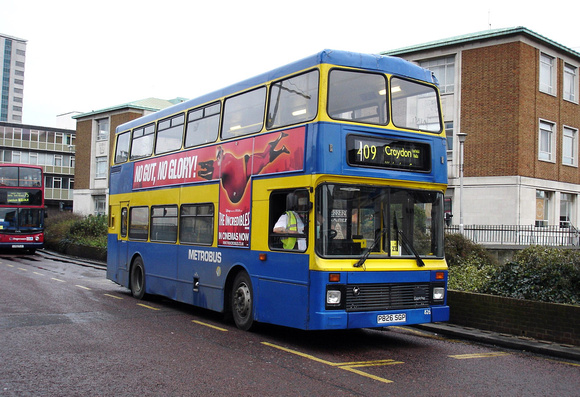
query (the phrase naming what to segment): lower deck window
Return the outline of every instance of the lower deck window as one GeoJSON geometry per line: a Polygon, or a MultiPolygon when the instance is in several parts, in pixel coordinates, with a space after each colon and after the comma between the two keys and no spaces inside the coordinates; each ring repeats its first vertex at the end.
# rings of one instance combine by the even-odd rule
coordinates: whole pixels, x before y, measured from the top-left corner
{"type": "Polygon", "coordinates": [[[211,245],[213,241],[214,209],[213,204],[188,204],[181,206],[180,233],[180,243],[186,243],[207,245],[211,245]]]}

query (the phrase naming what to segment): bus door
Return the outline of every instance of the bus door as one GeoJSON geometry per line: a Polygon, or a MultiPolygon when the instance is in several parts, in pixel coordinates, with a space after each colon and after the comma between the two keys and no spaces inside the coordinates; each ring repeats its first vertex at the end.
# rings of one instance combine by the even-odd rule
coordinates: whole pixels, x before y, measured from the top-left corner
{"type": "Polygon", "coordinates": [[[128,263],[128,215],[129,201],[122,201],[120,204],[120,231],[118,235],[117,248],[118,277],[124,280],[119,280],[121,285],[128,285],[129,264],[128,263]]]}

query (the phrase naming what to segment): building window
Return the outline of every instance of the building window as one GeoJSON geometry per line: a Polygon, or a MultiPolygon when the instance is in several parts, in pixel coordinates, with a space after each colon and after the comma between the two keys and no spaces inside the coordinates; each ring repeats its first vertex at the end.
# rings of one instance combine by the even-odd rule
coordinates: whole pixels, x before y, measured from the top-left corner
{"type": "Polygon", "coordinates": [[[109,120],[107,119],[99,119],[101,120],[97,120],[97,141],[107,140],[109,135],[109,120]]]}
{"type": "Polygon", "coordinates": [[[572,220],[572,216],[574,196],[572,194],[564,193],[560,193],[560,227],[565,228],[570,227],[572,220]]]}
{"type": "Polygon", "coordinates": [[[419,62],[420,66],[433,72],[439,81],[439,86],[441,94],[448,93],[454,93],[455,60],[455,55],[447,57],[427,60],[419,62]]]}
{"type": "Polygon", "coordinates": [[[106,196],[94,196],[94,214],[97,215],[105,215],[106,213],[106,196]]]}
{"type": "Polygon", "coordinates": [[[548,226],[549,216],[549,196],[550,196],[549,192],[541,190],[536,190],[536,216],[535,227],[543,227],[548,226]]]}
{"type": "Polygon", "coordinates": [[[562,161],[564,165],[578,166],[577,158],[578,148],[577,138],[577,134],[578,130],[570,127],[564,127],[563,130],[562,153],[562,161]]]}
{"type": "Polygon", "coordinates": [[[69,185],[68,183],[69,187],[67,187],[71,190],[74,190],[74,179],[72,178],[69,179],[69,185]]]}
{"type": "Polygon", "coordinates": [[[555,58],[543,53],[540,56],[540,74],[539,78],[540,82],[540,91],[550,94],[554,95],[556,93],[555,88],[556,87],[555,80],[555,58]]]}
{"type": "Polygon", "coordinates": [[[554,155],[553,151],[555,146],[554,141],[555,136],[554,131],[555,124],[550,122],[544,121],[540,121],[539,136],[539,159],[546,161],[554,161],[554,155]]]}
{"type": "Polygon", "coordinates": [[[105,178],[107,175],[107,157],[97,157],[96,160],[96,168],[95,177],[98,178],[105,178]]]}
{"type": "Polygon", "coordinates": [[[447,121],[443,124],[445,124],[446,139],[447,147],[447,154],[448,160],[451,160],[454,146],[453,143],[453,137],[454,125],[453,121],[447,121]]]}
{"type": "Polygon", "coordinates": [[[62,187],[62,177],[54,177],[53,180],[53,188],[56,189],[61,189],[62,187]]]}
{"type": "Polygon", "coordinates": [[[564,66],[564,91],[563,95],[565,100],[571,101],[573,102],[577,102],[577,89],[578,85],[577,72],[577,67],[571,65],[566,63],[564,66]]]}

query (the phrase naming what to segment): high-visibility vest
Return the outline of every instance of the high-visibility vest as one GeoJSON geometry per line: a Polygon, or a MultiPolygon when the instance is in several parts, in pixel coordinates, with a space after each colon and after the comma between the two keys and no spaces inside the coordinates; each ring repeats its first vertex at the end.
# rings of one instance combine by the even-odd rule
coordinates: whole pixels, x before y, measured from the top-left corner
{"type": "MultiPolygon", "coordinates": [[[[296,217],[293,211],[286,211],[286,215],[287,229],[292,232],[297,232],[298,230],[296,217]]],[[[286,237],[281,239],[284,249],[293,249],[295,246],[297,238],[293,237],[286,237]]]]}

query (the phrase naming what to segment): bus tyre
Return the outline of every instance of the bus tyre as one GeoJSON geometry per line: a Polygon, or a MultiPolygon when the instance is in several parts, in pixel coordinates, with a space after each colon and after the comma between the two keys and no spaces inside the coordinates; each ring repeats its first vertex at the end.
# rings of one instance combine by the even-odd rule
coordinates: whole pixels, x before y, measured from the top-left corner
{"type": "Polygon", "coordinates": [[[131,268],[130,279],[130,289],[133,297],[137,299],[143,299],[145,295],[145,272],[143,262],[141,258],[137,257],[134,261],[131,268]]]}
{"type": "Polygon", "coordinates": [[[252,327],[254,322],[253,317],[253,294],[251,281],[249,276],[244,270],[236,275],[233,285],[231,296],[231,305],[234,321],[237,327],[242,330],[248,330],[252,327]]]}

